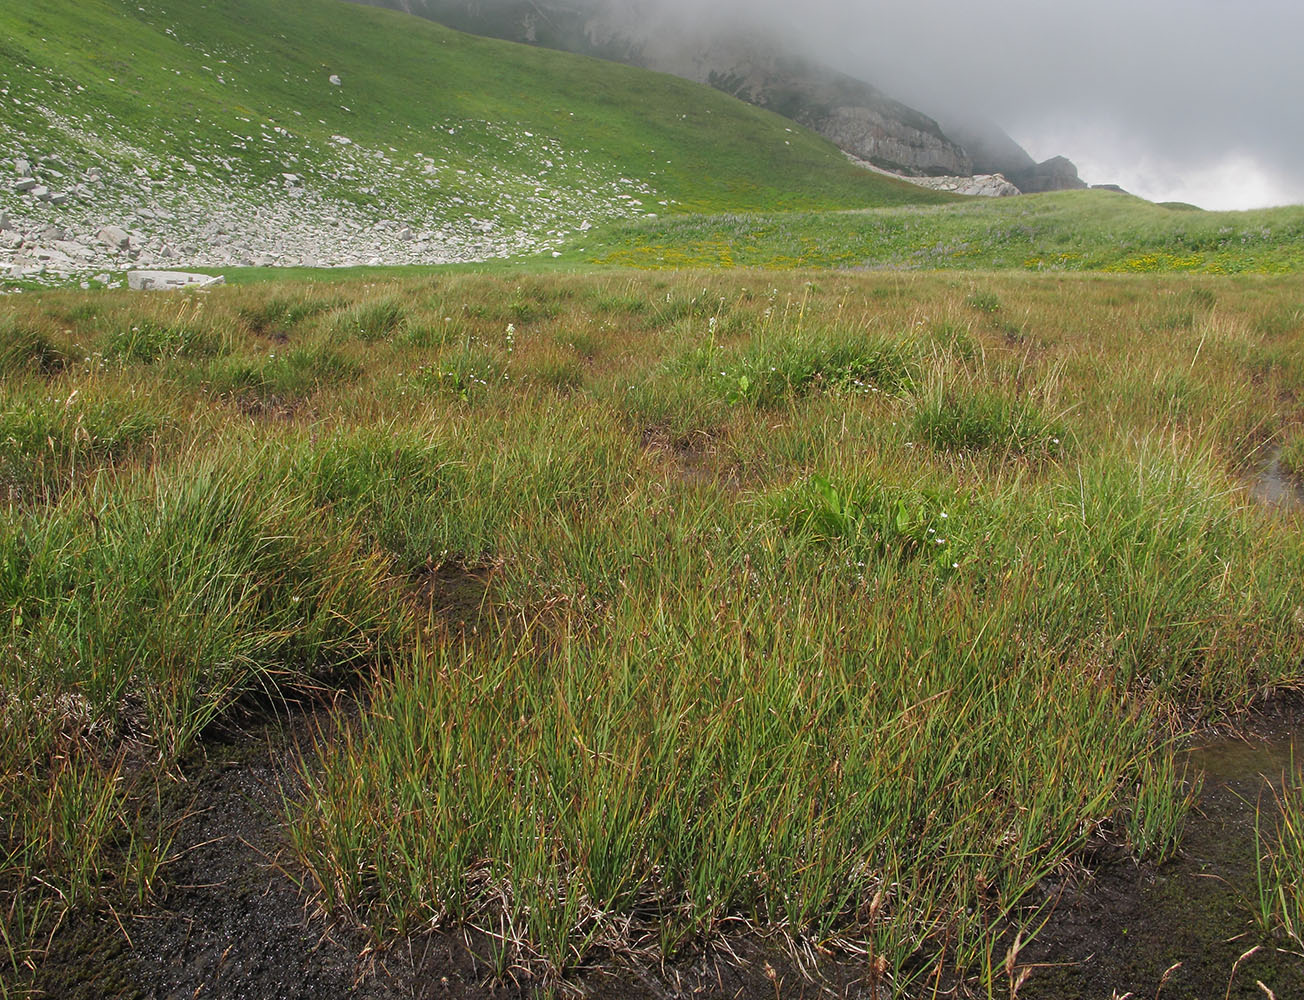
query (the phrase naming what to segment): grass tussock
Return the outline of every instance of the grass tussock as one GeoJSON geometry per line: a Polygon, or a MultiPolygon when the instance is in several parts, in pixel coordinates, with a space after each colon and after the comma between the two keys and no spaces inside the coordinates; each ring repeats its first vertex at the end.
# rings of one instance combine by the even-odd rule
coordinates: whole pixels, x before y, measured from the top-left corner
{"type": "Polygon", "coordinates": [[[1304,779],[1293,759],[1279,786],[1271,787],[1271,800],[1257,802],[1255,834],[1258,887],[1255,916],[1260,928],[1266,935],[1283,937],[1295,947],[1304,942],[1304,779]]]}
{"type": "Polygon", "coordinates": [[[401,301],[393,296],[386,296],[344,307],[335,312],[330,319],[330,327],[335,337],[340,340],[356,339],[366,343],[371,343],[391,335],[397,331],[405,320],[406,310],[401,301]]]}
{"type": "Polygon", "coordinates": [[[1287,438],[1282,450],[1280,460],[1283,468],[1298,479],[1304,480],[1304,432],[1294,431],[1287,438]]]}
{"type": "Polygon", "coordinates": [[[96,387],[55,395],[47,387],[16,384],[0,391],[0,494],[9,505],[26,505],[49,502],[77,482],[92,476],[100,469],[137,457],[143,458],[154,453],[178,419],[172,401],[154,396],[131,398],[96,387]]]}
{"type": "Polygon", "coordinates": [[[936,449],[961,452],[990,450],[1034,457],[1060,455],[1067,431],[1047,416],[1030,400],[1013,398],[999,391],[985,390],[962,394],[949,389],[940,389],[922,401],[913,418],[914,432],[920,439],[936,449]]]}
{"type": "Polygon", "coordinates": [[[221,359],[198,372],[207,391],[214,395],[269,407],[289,405],[302,401],[324,387],[338,388],[356,382],[363,373],[363,364],[327,344],[317,343],[289,348],[282,352],[271,351],[264,356],[221,359]]]}
{"type": "Polygon", "coordinates": [[[0,318],[0,373],[9,379],[30,375],[49,376],[57,374],[71,363],[69,352],[44,330],[34,326],[20,325],[8,318],[0,318]]]}

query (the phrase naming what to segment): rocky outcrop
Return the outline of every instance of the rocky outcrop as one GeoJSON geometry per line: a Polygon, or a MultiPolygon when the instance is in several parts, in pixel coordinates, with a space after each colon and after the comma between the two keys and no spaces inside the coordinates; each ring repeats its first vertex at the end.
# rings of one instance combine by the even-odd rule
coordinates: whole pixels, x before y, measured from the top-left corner
{"type": "Polygon", "coordinates": [[[1007,178],[1025,194],[1069,190],[1085,190],[1089,186],[1079,177],[1076,166],[1065,157],[1057,156],[1025,170],[1012,172],[1007,178]]]}
{"type": "Polygon", "coordinates": [[[812,117],[803,122],[842,149],[876,165],[904,175],[951,175],[972,173],[972,163],[963,149],[927,131],[917,129],[891,118],[874,108],[861,105],[835,107],[826,114],[812,117]]]}
{"type": "Polygon", "coordinates": [[[910,177],[903,178],[913,183],[933,189],[962,195],[980,197],[1007,197],[1021,194],[1020,190],[1002,175],[998,174],[978,174],[971,176],[955,176],[920,178],[910,177]]]}

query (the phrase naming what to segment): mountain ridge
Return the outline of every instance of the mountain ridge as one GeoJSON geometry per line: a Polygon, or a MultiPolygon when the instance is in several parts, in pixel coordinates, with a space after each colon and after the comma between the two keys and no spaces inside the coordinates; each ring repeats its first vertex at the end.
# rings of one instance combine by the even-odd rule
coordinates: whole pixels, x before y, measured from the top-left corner
{"type": "Polygon", "coordinates": [[[622,5],[600,0],[353,0],[357,3],[396,9],[473,33],[583,54],[665,72],[703,83],[791,119],[828,138],[848,154],[899,175],[929,177],[1002,174],[1025,193],[1086,188],[1069,161],[1060,156],[1039,164],[996,124],[982,117],[948,117],[944,123],[891,97],[872,84],[785,48],[777,39],[755,29],[709,26],[691,34],[670,18],[660,17],[652,0],[632,0],[622,5]]]}

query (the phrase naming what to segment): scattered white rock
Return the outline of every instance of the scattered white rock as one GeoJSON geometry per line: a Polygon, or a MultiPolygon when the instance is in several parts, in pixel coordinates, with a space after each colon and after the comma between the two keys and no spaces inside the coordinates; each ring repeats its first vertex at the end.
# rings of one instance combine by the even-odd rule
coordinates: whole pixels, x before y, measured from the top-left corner
{"type": "MultiPolygon", "coordinates": [[[[223,149],[192,153],[179,162],[161,161],[133,143],[131,133],[88,120],[69,123],[84,129],[94,128],[107,145],[95,150],[80,147],[67,170],[81,183],[51,191],[47,202],[21,195],[8,201],[0,224],[0,272],[45,284],[61,284],[130,267],[134,270],[224,268],[244,263],[323,267],[452,263],[554,251],[569,235],[618,218],[638,218],[637,204],[657,195],[650,183],[583,166],[584,180],[559,188],[547,174],[555,164],[580,157],[558,143],[493,123],[444,122],[435,124],[429,153],[406,157],[391,149],[358,144],[341,134],[302,150],[276,149],[282,158],[269,175],[249,177],[240,158],[223,149]],[[453,163],[441,156],[438,133],[483,128],[488,149],[498,139],[539,166],[536,174],[486,160],[453,163]],[[369,198],[365,204],[334,193],[341,186],[369,198]]],[[[19,143],[0,129],[0,167],[7,171],[25,160],[29,169],[18,178],[49,189],[52,173],[47,160],[30,154],[35,142],[19,143]]],[[[0,195],[13,189],[16,173],[0,180],[0,195]]],[[[290,136],[276,129],[281,144],[290,136]]]]}
{"type": "Polygon", "coordinates": [[[224,276],[213,276],[202,274],[173,271],[153,271],[141,270],[128,272],[127,277],[128,288],[137,291],[172,291],[190,287],[205,288],[225,284],[224,276]]]}
{"type": "Polygon", "coordinates": [[[331,85],[338,86],[342,86],[342,79],[337,75],[333,74],[328,78],[331,85]]]}

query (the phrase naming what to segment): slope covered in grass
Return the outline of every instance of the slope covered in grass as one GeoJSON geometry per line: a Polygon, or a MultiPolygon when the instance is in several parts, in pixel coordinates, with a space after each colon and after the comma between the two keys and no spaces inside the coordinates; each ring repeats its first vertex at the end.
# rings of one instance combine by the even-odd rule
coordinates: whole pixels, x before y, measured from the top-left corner
{"type": "Polygon", "coordinates": [[[238,0],[211,5],[194,0],[16,0],[0,7],[0,159],[25,160],[52,189],[73,193],[66,206],[35,202],[0,182],[0,209],[64,225],[99,209],[106,222],[141,207],[192,219],[199,208],[221,222],[241,205],[246,211],[234,220],[247,232],[319,225],[328,230],[392,221],[428,232],[432,247],[471,241],[483,244],[481,256],[536,248],[586,223],[674,212],[849,207],[939,200],[933,194],[856,169],[828,142],[778,117],[679,79],[579,57],[465,35],[417,18],[330,0],[238,0]]]}
{"type": "Polygon", "coordinates": [[[1304,267],[1304,206],[1241,212],[1210,212],[1160,205],[1110,192],[1085,191],[999,199],[972,199],[944,206],[891,207],[864,211],[702,216],[649,220],[612,226],[576,240],[564,255],[566,260],[640,268],[713,267],[887,267],[962,269],[1090,270],[1125,273],[1186,272],[1217,274],[1291,272],[1304,267]]]}

